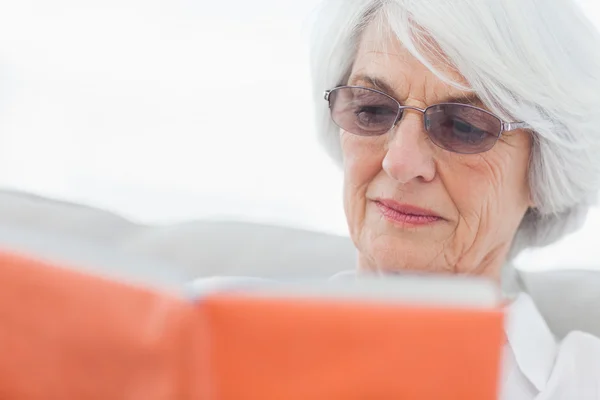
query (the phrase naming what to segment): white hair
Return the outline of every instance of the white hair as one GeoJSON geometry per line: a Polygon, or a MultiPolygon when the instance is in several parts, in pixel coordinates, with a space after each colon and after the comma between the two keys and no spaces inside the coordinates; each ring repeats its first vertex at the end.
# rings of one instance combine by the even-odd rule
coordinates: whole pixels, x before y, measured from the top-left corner
{"type": "Polygon", "coordinates": [[[331,121],[323,94],[324,90],[346,83],[356,54],[361,33],[367,24],[376,23],[382,33],[385,24],[411,53],[441,79],[457,87],[464,89],[458,82],[454,82],[432,67],[435,61],[446,63],[458,70],[470,87],[490,110],[507,121],[524,121],[533,129],[533,140],[529,169],[529,183],[535,208],[528,210],[515,236],[510,258],[526,247],[547,245],[580,227],[590,206],[596,204],[596,195],[600,186],[600,33],[573,0],[327,0],[318,11],[312,39],[311,64],[319,136],[328,153],[341,165],[339,130],[331,121]]]}

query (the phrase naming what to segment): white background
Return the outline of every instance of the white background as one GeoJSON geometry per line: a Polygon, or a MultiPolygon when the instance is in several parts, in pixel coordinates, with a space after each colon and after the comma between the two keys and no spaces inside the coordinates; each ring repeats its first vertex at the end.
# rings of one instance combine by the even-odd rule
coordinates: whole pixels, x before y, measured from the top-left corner
{"type": "MultiPolygon", "coordinates": [[[[186,219],[215,218],[240,219],[295,226],[342,234],[347,234],[341,203],[341,173],[317,146],[314,130],[307,61],[308,31],[307,20],[318,0],[232,0],[225,2],[198,0],[0,0],[0,186],[18,188],[107,208],[144,222],[174,222],[186,219]]],[[[600,211],[593,209],[585,229],[551,248],[521,257],[520,265],[529,268],[600,268],[600,211]]],[[[589,1],[585,3],[594,20],[600,22],[600,10],[589,1]]]]}

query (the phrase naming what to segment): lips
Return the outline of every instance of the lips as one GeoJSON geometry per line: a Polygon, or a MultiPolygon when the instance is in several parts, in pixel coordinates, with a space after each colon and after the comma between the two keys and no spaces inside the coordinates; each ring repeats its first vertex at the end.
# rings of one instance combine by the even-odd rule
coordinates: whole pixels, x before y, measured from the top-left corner
{"type": "Polygon", "coordinates": [[[444,219],[432,211],[414,206],[405,204],[402,204],[390,199],[376,199],[375,203],[382,215],[388,220],[398,223],[412,225],[428,225],[442,220],[444,219]]]}

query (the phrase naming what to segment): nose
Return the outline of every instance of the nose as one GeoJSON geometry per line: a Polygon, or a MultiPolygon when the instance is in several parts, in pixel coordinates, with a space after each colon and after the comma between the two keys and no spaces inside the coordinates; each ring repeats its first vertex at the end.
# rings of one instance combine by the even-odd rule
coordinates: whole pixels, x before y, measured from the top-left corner
{"type": "Polygon", "coordinates": [[[383,170],[392,178],[400,183],[407,183],[414,179],[422,180],[426,182],[434,179],[436,170],[431,143],[427,139],[427,135],[423,127],[422,114],[418,112],[413,112],[407,113],[405,110],[405,115],[391,131],[387,151],[383,160],[382,165],[383,170]]]}

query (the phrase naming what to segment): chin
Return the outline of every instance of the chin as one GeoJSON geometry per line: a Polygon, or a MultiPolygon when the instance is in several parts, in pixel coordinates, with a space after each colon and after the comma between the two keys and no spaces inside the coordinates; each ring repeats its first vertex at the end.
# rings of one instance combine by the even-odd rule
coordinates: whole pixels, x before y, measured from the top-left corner
{"type": "Polygon", "coordinates": [[[363,237],[361,241],[357,245],[359,252],[359,269],[366,272],[375,272],[391,274],[406,272],[442,272],[444,269],[437,265],[439,261],[436,256],[441,252],[432,252],[434,245],[423,243],[414,243],[412,240],[385,235],[373,238],[363,237]]]}

